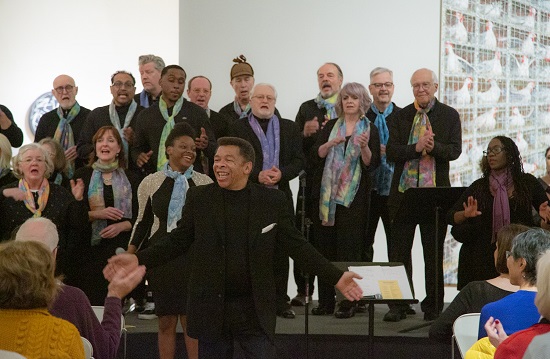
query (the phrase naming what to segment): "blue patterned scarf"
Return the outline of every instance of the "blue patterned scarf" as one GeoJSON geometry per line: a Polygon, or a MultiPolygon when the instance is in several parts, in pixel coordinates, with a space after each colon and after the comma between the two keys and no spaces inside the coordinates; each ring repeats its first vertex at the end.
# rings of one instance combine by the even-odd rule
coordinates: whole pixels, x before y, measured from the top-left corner
{"type": "Polygon", "coordinates": [[[186,198],[186,193],[189,187],[188,181],[191,177],[193,173],[193,166],[191,165],[183,174],[180,172],[172,170],[168,163],[165,163],[163,170],[164,174],[168,177],[174,179],[174,185],[171,196],[168,211],[167,228],[167,232],[170,232],[177,227],[177,222],[181,219],[182,211],[186,198]]]}
{"type": "Polygon", "coordinates": [[[148,94],[145,89],[140,93],[140,105],[145,108],[151,107],[150,106],[148,94]]]}
{"type": "Polygon", "coordinates": [[[320,92],[317,97],[313,100],[317,105],[319,109],[324,108],[325,108],[326,112],[325,119],[329,120],[337,118],[337,115],[335,107],[336,102],[338,95],[338,93],[336,93],[330,97],[326,99],[325,99],[321,96],[320,92]]]}
{"type": "MultiPolygon", "coordinates": [[[[263,158],[262,170],[266,170],[270,169],[274,166],[279,168],[280,142],[280,124],[277,116],[273,115],[269,121],[267,131],[265,134],[257,119],[251,114],[248,117],[249,123],[260,142],[261,143],[263,158]]],[[[269,187],[278,188],[278,186],[276,185],[269,187]]]]}
{"type": "Polygon", "coordinates": [[[137,103],[133,100],[132,100],[125,118],[124,121],[123,127],[121,128],[119,116],[116,110],[116,106],[113,100],[109,106],[109,114],[110,120],[112,124],[118,131],[122,139],[124,152],[126,161],[128,164],[129,150],[129,145],[124,135],[124,131],[129,125],[136,111],[137,107],[137,103]]]}
{"type": "MultiPolygon", "coordinates": [[[[377,191],[380,196],[388,196],[389,194],[392,178],[394,171],[394,163],[387,162],[386,154],[381,156],[381,163],[374,173],[374,180],[373,189],[377,191]]],[[[371,110],[376,114],[375,125],[379,132],[380,140],[380,144],[386,146],[389,138],[389,132],[386,120],[387,116],[392,113],[394,107],[392,102],[390,105],[381,113],[374,104],[371,104],[371,110]]]]}
{"type": "MultiPolygon", "coordinates": [[[[54,134],[54,139],[59,142],[65,151],[75,145],[74,136],[70,123],[77,117],[80,111],[80,107],[77,101],[75,103],[69,112],[66,118],[63,115],[63,110],[60,105],[57,110],[57,114],[60,120],[54,134]]],[[[75,168],[74,164],[74,160],[68,162],[68,177],[72,178],[74,174],[75,168]]]]}
{"type": "Polygon", "coordinates": [[[234,110],[239,116],[239,119],[245,118],[249,115],[250,111],[250,103],[248,104],[247,105],[244,110],[242,110],[239,103],[235,100],[233,104],[234,110]]]}

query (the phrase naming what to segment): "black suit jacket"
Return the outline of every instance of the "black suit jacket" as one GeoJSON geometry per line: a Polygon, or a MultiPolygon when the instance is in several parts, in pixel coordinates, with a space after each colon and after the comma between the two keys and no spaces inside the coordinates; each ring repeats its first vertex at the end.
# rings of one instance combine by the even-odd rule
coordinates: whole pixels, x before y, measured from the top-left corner
{"type": "MultiPolygon", "coordinates": [[[[224,190],[214,183],[209,185],[193,187],[189,189],[181,220],[177,228],[153,246],[137,254],[140,263],[150,268],[164,263],[169,259],[177,257],[191,249],[193,254],[188,257],[190,261],[190,272],[187,320],[189,335],[200,340],[214,341],[220,339],[224,317],[225,285],[225,262],[232,259],[225,256],[225,247],[224,190]]],[[[267,335],[273,339],[275,331],[276,317],[276,306],[274,268],[274,255],[276,249],[289,255],[308,273],[319,275],[327,283],[336,284],[343,273],[323,257],[308,243],[294,225],[292,216],[287,210],[287,205],[284,193],[249,182],[247,186],[250,192],[248,236],[249,266],[252,288],[252,294],[259,323],[267,335]]]]}
{"type": "MultiPolygon", "coordinates": [[[[302,148],[301,137],[297,125],[292,121],[285,119],[279,119],[280,127],[280,143],[279,168],[281,171],[281,179],[278,184],[278,188],[283,191],[286,195],[292,209],[293,206],[292,193],[289,184],[290,181],[299,175],[300,171],[304,169],[305,164],[305,160],[302,148]]],[[[254,132],[248,121],[248,118],[244,118],[235,121],[230,130],[231,135],[237,137],[244,139],[251,143],[254,149],[256,157],[254,166],[250,176],[251,181],[258,183],[258,174],[262,171],[263,159],[263,153],[260,141],[254,132]]]]}

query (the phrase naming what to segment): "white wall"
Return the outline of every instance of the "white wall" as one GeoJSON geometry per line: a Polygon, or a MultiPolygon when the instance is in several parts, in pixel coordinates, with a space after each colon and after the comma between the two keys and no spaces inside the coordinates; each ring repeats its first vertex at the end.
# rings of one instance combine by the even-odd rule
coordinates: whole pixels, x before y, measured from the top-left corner
{"type": "Polygon", "coordinates": [[[39,95],[52,89],[52,81],[59,74],[65,73],[74,77],[79,90],[77,99],[81,105],[90,109],[108,104],[112,98],[109,89],[111,74],[120,69],[128,70],[137,77],[137,91],[141,91],[137,61],[140,54],[152,53],[161,56],[169,63],[177,63],[179,54],[179,0],[158,0],[154,1],[138,0],[99,0],[88,2],[65,0],[23,0],[13,1],[1,0],[0,5],[0,42],[2,49],[0,60],[0,103],[6,105],[12,112],[19,126],[24,129],[26,143],[33,139],[25,118],[32,103],[39,95]]]}
{"type": "MultiPolygon", "coordinates": [[[[256,82],[268,82],[275,85],[279,94],[277,106],[283,117],[294,119],[301,103],[316,96],[318,89],[316,79],[316,69],[325,62],[337,62],[344,72],[344,82],[355,81],[368,85],[370,71],[377,66],[388,67],[394,71],[395,92],[393,101],[402,106],[411,103],[413,98],[409,80],[414,70],[425,66],[439,73],[440,2],[431,0],[390,0],[386,1],[370,0],[346,0],[339,2],[324,0],[285,0],[277,1],[255,0],[215,0],[207,1],[183,0],[180,10],[180,62],[190,77],[201,74],[209,77],[213,84],[213,92],[210,108],[217,110],[232,100],[235,94],[229,84],[232,59],[243,53],[254,68],[256,82]]],[[[414,277],[417,299],[425,297],[423,259],[420,241],[418,237],[413,248],[414,277]]],[[[375,261],[387,261],[385,235],[380,224],[375,246],[375,261]]],[[[294,279],[290,279],[289,293],[292,297],[295,292],[294,279]]],[[[296,183],[293,188],[295,194],[297,189],[296,183]]],[[[446,300],[453,297],[451,293],[446,300]]]]}

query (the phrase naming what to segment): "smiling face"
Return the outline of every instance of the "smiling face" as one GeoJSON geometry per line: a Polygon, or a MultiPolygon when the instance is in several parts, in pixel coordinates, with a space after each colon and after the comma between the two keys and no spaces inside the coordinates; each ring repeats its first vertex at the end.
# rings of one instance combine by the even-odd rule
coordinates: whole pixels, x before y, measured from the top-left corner
{"type": "Polygon", "coordinates": [[[172,107],[182,95],[184,91],[185,86],[186,76],[185,72],[180,69],[174,68],[169,68],[166,72],[160,79],[160,85],[162,89],[162,96],[168,107],[172,107]]]}
{"type": "Polygon", "coordinates": [[[216,179],[220,187],[230,190],[241,190],[246,186],[252,167],[252,162],[246,162],[244,158],[240,153],[240,150],[238,146],[228,145],[218,146],[214,160],[213,168],[216,179]]]}
{"type": "Polygon", "coordinates": [[[415,72],[411,78],[411,85],[413,89],[413,94],[417,102],[422,108],[426,107],[429,103],[435,96],[438,86],[434,81],[431,71],[426,69],[420,69],[415,72]]]}
{"type": "Polygon", "coordinates": [[[154,62],[150,62],[139,66],[139,70],[142,84],[143,88],[149,93],[156,97],[160,93],[161,89],[159,82],[160,81],[161,73],[155,66],[154,62]]]}
{"type": "Polygon", "coordinates": [[[323,98],[328,98],[332,96],[337,93],[340,89],[342,85],[343,79],[339,74],[338,69],[334,65],[330,64],[325,64],[318,69],[317,75],[319,90],[323,98]]]}
{"type": "Polygon", "coordinates": [[[116,106],[123,106],[127,105],[131,103],[135,94],[135,85],[132,78],[129,74],[123,73],[119,73],[114,76],[113,80],[113,84],[110,86],[110,90],[113,97],[113,100],[116,106]]]}
{"type": "Polygon", "coordinates": [[[254,77],[247,75],[240,75],[232,79],[230,83],[235,92],[236,98],[239,103],[248,103],[251,89],[254,85],[254,77]]]}
{"type": "Polygon", "coordinates": [[[369,86],[369,90],[373,98],[373,102],[378,109],[385,109],[391,103],[392,97],[394,92],[393,79],[392,75],[388,72],[385,72],[374,75],[371,80],[371,84],[369,86]]]}
{"type": "Polygon", "coordinates": [[[196,158],[196,147],[194,139],[188,136],[182,136],[174,139],[172,146],[166,147],[166,151],[168,155],[169,163],[170,167],[175,171],[181,172],[185,172],[194,162],[196,158]]]}
{"type": "Polygon", "coordinates": [[[44,152],[37,149],[29,149],[21,156],[21,160],[18,165],[21,173],[23,174],[23,178],[30,183],[36,183],[40,182],[45,178],[46,168],[46,159],[44,155],[44,152]]]}
{"type": "Polygon", "coordinates": [[[65,75],[60,75],[54,79],[52,93],[58,102],[62,109],[68,110],[72,108],[76,102],[75,98],[78,92],[78,87],[76,87],[74,79],[69,76],[65,75]]]}
{"type": "Polygon", "coordinates": [[[108,164],[114,162],[121,150],[121,145],[118,141],[111,130],[106,130],[102,135],[98,137],[95,143],[95,148],[96,156],[99,162],[103,164],[108,164]]]}

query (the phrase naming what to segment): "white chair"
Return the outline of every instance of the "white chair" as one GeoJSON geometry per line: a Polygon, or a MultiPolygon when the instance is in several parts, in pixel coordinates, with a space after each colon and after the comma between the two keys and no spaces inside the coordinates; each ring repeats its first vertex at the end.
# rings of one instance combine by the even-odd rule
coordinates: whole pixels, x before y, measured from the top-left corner
{"type": "Polygon", "coordinates": [[[452,358],[455,359],[454,348],[454,342],[456,341],[462,359],[466,352],[478,339],[478,333],[480,318],[480,313],[469,313],[459,316],[455,321],[453,325],[452,354],[452,358]]]}
{"type": "Polygon", "coordinates": [[[89,340],[83,337],[81,337],[81,339],[83,343],[84,351],[85,355],[85,359],[94,359],[93,356],[93,349],[92,345],[89,340]]]}
{"type": "MultiPolygon", "coordinates": [[[[123,358],[125,359],[126,358],[127,346],[127,330],[125,326],[125,319],[123,315],[121,315],[121,335],[123,339],[122,341],[123,347],[123,358]]],[[[104,306],[92,306],[92,308],[96,316],[100,322],[102,322],[104,313],[104,306]]]]}
{"type": "Polygon", "coordinates": [[[18,353],[9,351],[1,350],[0,351],[0,358],[5,359],[25,359],[27,358],[18,353]]]}

